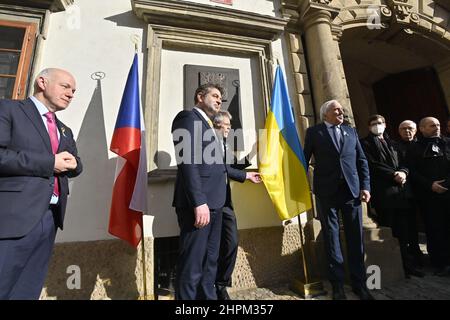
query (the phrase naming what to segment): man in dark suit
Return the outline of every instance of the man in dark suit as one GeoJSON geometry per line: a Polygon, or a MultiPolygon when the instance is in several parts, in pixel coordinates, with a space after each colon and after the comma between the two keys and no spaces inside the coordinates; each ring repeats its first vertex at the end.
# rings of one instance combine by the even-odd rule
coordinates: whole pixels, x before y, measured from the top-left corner
{"type": "MultiPolygon", "coordinates": [[[[226,288],[232,286],[232,274],[235,266],[238,250],[238,232],[236,216],[234,212],[231,196],[231,190],[229,180],[227,186],[227,194],[225,203],[222,212],[222,225],[220,247],[217,272],[215,284],[218,300],[231,300],[226,288]]],[[[250,165],[246,157],[242,164],[238,162],[231,149],[227,143],[227,139],[230,133],[232,116],[228,111],[219,111],[212,121],[217,133],[218,139],[223,146],[225,163],[234,169],[241,170],[250,165]]],[[[262,182],[259,174],[249,180],[255,183],[262,182]]],[[[242,176],[246,173],[242,171],[242,176]]]]}
{"type": "MultiPolygon", "coordinates": [[[[417,218],[423,219],[423,213],[418,209],[417,199],[414,195],[413,188],[410,187],[413,197],[411,202],[413,214],[408,215],[408,253],[412,255],[414,264],[418,266],[423,266],[424,262],[424,256],[419,246],[418,227],[418,222],[417,218]]],[[[399,153],[399,162],[405,164],[408,162],[406,157],[408,149],[417,142],[416,134],[417,132],[417,127],[416,123],[410,120],[404,120],[399,124],[398,131],[400,137],[400,141],[393,141],[394,146],[399,153]]]]}
{"type": "Polygon", "coordinates": [[[39,299],[48,268],[49,261],[53,247],[57,228],[63,228],[63,224],[68,194],[68,178],[75,177],[81,173],[82,165],[77,153],[76,145],[71,130],[55,117],[55,112],[66,109],[72,100],[76,87],[75,80],[71,74],[64,70],[51,68],[41,71],[35,81],[35,95],[23,101],[0,100],[0,200],[1,206],[0,213],[0,299],[39,299]]]}
{"type": "Polygon", "coordinates": [[[333,289],[333,299],[347,299],[343,288],[344,278],[344,263],[339,236],[340,232],[338,211],[341,211],[344,225],[348,256],[348,260],[353,290],[361,299],[373,299],[366,286],[366,273],[364,263],[364,249],[362,227],[362,214],[361,201],[369,202],[370,198],[370,181],[367,161],[361,146],[355,129],[343,124],[344,116],[343,108],[337,100],[331,100],[321,106],[320,115],[324,123],[308,128],[306,134],[304,151],[307,164],[313,155],[315,160],[314,170],[313,191],[316,197],[317,208],[322,227],[328,263],[329,279],[333,289]]]}
{"type": "Polygon", "coordinates": [[[361,144],[368,160],[372,195],[371,205],[375,208],[377,215],[377,221],[379,225],[391,228],[394,236],[398,239],[401,253],[404,271],[407,278],[411,275],[421,277],[425,275],[414,267],[412,256],[408,254],[408,243],[410,231],[408,221],[416,215],[412,205],[412,190],[409,179],[409,171],[406,167],[399,151],[394,143],[385,132],[386,126],[385,118],[377,114],[369,117],[368,121],[370,133],[365,138],[361,140],[361,144]]]}
{"type": "Polygon", "coordinates": [[[439,120],[433,117],[425,117],[419,123],[419,129],[422,135],[417,142],[411,145],[407,152],[407,159],[414,188],[415,194],[420,195],[417,199],[421,212],[423,213],[425,225],[427,242],[427,250],[429,254],[431,263],[434,268],[437,275],[450,275],[450,190],[450,139],[446,137],[441,136],[439,120]]]}
{"type": "Polygon", "coordinates": [[[178,168],[175,185],[173,205],[175,207],[180,228],[180,240],[179,255],[177,264],[176,299],[187,300],[201,299],[216,300],[217,296],[214,284],[216,275],[221,233],[222,209],[225,203],[227,194],[227,177],[242,182],[258,175],[251,172],[246,173],[232,168],[224,163],[222,147],[217,138],[213,128],[211,120],[220,109],[222,93],[222,88],[211,83],[200,86],[196,91],[194,97],[195,107],[190,111],[181,111],[175,118],[172,125],[172,132],[178,168]]]}

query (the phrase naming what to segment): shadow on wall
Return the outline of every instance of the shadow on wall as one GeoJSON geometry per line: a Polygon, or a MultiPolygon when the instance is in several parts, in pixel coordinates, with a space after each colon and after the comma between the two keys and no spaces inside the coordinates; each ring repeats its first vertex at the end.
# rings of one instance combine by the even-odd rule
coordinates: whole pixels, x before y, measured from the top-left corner
{"type": "Polygon", "coordinates": [[[78,152],[83,163],[84,171],[80,176],[71,181],[71,185],[64,231],[58,234],[57,242],[98,240],[108,238],[108,233],[109,211],[116,165],[116,158],[108,159],[108,149],[104,122],[101,80],[97,80],[97,84],[84,118],[77,140],[77,144],[78,152]]]}
{"type": "Polygon", "coordinates": [[[83,162],[84,170],[82,174],[71,182],[70,192],[65,223],[65,230],[58,232],[57,242],[68,242],[61,244],[57,244],[50,265],[46,285],[48,298],[65,299],[89,299],[99,285],[97,277],[101,279],[114,279],[109,281],[110,285],[103,283],[107,292],[101,297],[119,298],[126,299],[138,294],[136,288],[129,288],[130,285],[136,287],[136,279],[133,271],[136,267],[136,251],[126,244],[116,244],[116,241],[90,241],[109,238],[107,230],[109,219],[109,211],[116,164],[116,159],[108,159],[108,149],[104,123],[101,80],[97,79],[97,85],[84,118],[77,141],[78,152],[83,162]],[[69,266],[79,266],[81,274],[81,289],[68,290],[66,281],[70,274],[66,273],[69,266]]]}

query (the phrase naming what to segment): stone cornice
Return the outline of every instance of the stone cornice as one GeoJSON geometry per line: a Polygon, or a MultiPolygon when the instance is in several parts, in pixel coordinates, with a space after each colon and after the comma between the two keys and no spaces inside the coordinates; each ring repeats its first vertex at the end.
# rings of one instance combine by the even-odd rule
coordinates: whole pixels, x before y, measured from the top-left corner
{"type": "Polygon", "coordinates": [[[288,23],[290,27],[295,26],[299,23],[300,11],[300,6],[297,0],[282,0],[281,5],[281,11],[283,18],[287,19],[289,21],[288,23]]]}
{"type": "Polygon", "coordinates": [[[303,27],[305,30],[316,23],[320,23],[325,21],[331,25],[331,21],[339,14],[340,8],[328,5],[332,2],[331,1],[323,0],[305,0],[301,3],[300,12],[300,21],[302,21],[303,27]]]}
{"type": "Polygon", "coordinates": [[[53,12],[63,11],[67,9],[67,7],[73,4],[75,0],[2,0],[2,4],[27,7],[41,9],[47,9],[53,12]]]}
{"type": "Polygon", "coordinates": [[[284,19],[227,8],[204,5],[177,0],[131,0],[133,11],[138,17],[150,24],[164,25],[169,26],[193,29],[232,34],[250,37],[272,40],[277,39],[284,30],[288,20],[284,19]]]}

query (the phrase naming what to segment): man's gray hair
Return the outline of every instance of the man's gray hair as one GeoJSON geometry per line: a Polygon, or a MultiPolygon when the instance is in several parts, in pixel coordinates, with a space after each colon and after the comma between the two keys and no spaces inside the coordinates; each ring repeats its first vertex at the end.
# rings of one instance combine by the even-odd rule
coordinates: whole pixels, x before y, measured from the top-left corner
{"type": "Polygon", "coordinates": [[[326,102],[320,107],[320,117],[321,121],[324,121],[325,115],[333,105],[337,103],[337,104],[341,105],[340,104],[337,100],[330,100],[326,102]]]}
{"type": "Polygon", "coordinates": [[[406,120],[402,121],[399,125],[399,129],[402,125],[410,125],[417,129],[417,126],[415,122],[410,120],[406,120]]]}
{"type": "Polygon", "coordinates": [[[34,91],[35,93],[39,91],[38,80],[38,79],[42,77],[46,79],[48,79],[51,75],[54,70],[57,70],[54,68],[46,68],[44,69],[38,73],[39,74],[35,77],[34,86],[34,91]]]}
{"type": "Polygon", "coordinates": [[[232,118],[231,114],[227,111],[225,110],[221,110],[214,116],[213,120],[213,124],[216,126],[218,126],[222,124],[224,120],[224,117],[227,117],[230,121],[232,118]]]}

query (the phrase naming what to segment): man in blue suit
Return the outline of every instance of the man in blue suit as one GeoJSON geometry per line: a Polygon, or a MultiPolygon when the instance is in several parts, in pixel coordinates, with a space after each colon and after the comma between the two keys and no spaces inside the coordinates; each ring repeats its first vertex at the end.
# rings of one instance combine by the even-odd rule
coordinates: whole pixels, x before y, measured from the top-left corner
{"type": "Polygon", "coordinates": [[[333,299],[347,299],[343,288],[344,278],[344,263],[339,236],[340,232],[338,211],[341,211],[344,225],[348,256],[348,260],[353,290],[361,299],[373,299],[366,286],[366,273],[364,263],[364,249],[362,227],[362,214],[361,201],[368,202],[370,198],[370,185],[368,164],[360,143],[355,129],[343,124],[344,116],[343,108],[338,101],[332,100],[321,105],[320,116],[324,122],[307,129],[304,151],[307,164],[313,155],[315,160],[314,170],[313,189],[316,199],[318,214],[321,222],[328,262],[329,279],[333,289],[333,299]]]}
{"type": "Polygon", "coordinates": [[[248,179],[254,179],[258,174],[234,169],[224,163],[222,147],[212,127],[212,118],[219,112],[223,89],[215,84],[208,83],[199,87],[196,91],[194,97],[195,107],[190,111],[184,110],[177,114],[172,125],[172,132],[178,168],[175,185],[173,205],[175,207],[180,229],[180,242],[175,293],[177,300],[194,300],[199,299],[216,300],[217,296],[214,284],[216,276],[221,235],[222,209],[226,201],[228,178],[242,182],[248,179]]]}
{"type": "Polygon", "coordinates": [[[72,100],[75,90],[75,80],[71,74],[64,70],[51,68],[41,71],[35,81],[35,95],[23,101],[0,100],[0,278],[0,299],[38,299],[43,286],[58,226],[62,230],[68,194],[68,178],[75,177],[81,173],[82,165],[77,153],[76,145],[71,130],[55,117],[55,112],[66,109],[72,100]]]}

